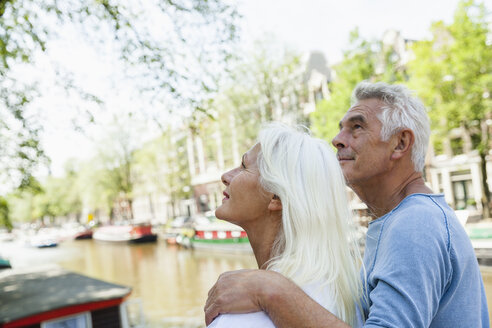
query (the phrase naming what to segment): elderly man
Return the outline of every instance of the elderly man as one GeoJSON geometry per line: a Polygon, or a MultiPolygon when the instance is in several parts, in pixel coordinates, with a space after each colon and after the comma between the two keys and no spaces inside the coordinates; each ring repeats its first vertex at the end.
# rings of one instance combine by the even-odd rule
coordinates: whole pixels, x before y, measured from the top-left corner
{"type": "MultiPolygon", "coordinates": [[[[367,206],[373,217],[368,229],[362,274],[366,290],[364,327],[427,327],[438,328],[461,327],[489,327],[488,311],[482,279],[471,243],[452,210],[446,203],[443,195],[435,195],[425,184],[421,174],[431,131],[424,105],[403,86],[361,82],[352,93],[355,103],[340,122],[340,131],[333,141],[347,183],[367,206]]],[[[293,283],[276,272],[261,270],[242,270],[223,274],[211,290],[205,308],[207,325],[220,313],[246,312],[264,310],[279,327],[349,327],[315,302],[293,283]]]]}

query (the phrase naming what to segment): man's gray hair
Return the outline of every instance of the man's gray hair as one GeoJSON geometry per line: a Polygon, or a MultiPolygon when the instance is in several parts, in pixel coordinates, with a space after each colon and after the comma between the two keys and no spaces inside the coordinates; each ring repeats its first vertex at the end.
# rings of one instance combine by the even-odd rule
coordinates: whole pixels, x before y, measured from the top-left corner
{"type": "Polygon", "coordinates": [[[361,100],[374,98],[382,101],[386,105],[381,108],[381,112],[376,115],[382,124],[381,137],[383,141],[387,141],[393,135],[406,128],[412,130],[415,136],[414,144],[412,149],[411,158],[417,172],[422,172],[424,168],[426,155],[430,136],[430,124],[426,109],[422,102],[416,97],[412,93],[408,88],[402,85],[390,85],[382,82],[372,83],[364,81],[358,84],[354,90],[352,96],[352,104],[361,100]]]}

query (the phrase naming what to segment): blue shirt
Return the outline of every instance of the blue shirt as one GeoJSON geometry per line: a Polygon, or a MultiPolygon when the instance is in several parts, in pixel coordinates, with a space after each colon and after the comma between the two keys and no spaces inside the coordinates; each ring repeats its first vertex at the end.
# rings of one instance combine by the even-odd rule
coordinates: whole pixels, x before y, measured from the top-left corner
{"type": "Polygon", "coordinates": [[[454,327],[489,327],[487,303],[481,275],[476,257],[469,238],[450,207],[446,204],[443,195],[413,194],[406,198],[392,211],[370,223],[367,234],[364,261],[367,280],[366,284],[369,297],[365,310],[368,315],[364,327],[392,327],[396,328],[413,327],[447,328],[454,327]]]}

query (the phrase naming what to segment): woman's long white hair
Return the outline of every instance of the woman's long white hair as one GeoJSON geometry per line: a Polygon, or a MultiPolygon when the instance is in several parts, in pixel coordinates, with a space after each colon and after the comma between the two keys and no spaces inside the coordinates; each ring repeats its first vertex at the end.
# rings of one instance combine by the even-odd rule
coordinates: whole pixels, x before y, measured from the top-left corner
{"type": "Polygon", "coordinates": [[[351,212],[348,203],[344,178],[336,156],[325,141],[311,137],[307,132],[278,123],[270,123],[261,130],[258,137],[261,149],[258,155],[258,164],[260,175],[260,183],[265,190],[278,196],[282,204],[282,227],[275,241],[267,268],[280,272],[302,286],[312,282],[325,282],[334,294],[339,318],[352,326],[357,324],[356,308],[361,309],[362,285],[360,280],[359,267],[362,263],[354,231],[351,212]]]}

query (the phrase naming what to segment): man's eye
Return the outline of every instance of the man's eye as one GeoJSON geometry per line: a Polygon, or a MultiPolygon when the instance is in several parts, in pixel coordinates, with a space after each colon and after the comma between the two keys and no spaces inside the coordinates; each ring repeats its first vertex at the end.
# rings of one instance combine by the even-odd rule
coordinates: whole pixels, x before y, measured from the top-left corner
{"type": "Polygon", "coordinates": [[[358,124],[355,124],[353,127],[353,129],[357,129],[362,128],[362,126],[358,124]]]}
{"type": "Polygon", "coordinates": [[[244,163],[245,162],[241,162],[241,167],[244,169],[246,169],[246,167],[244,163]]]}

